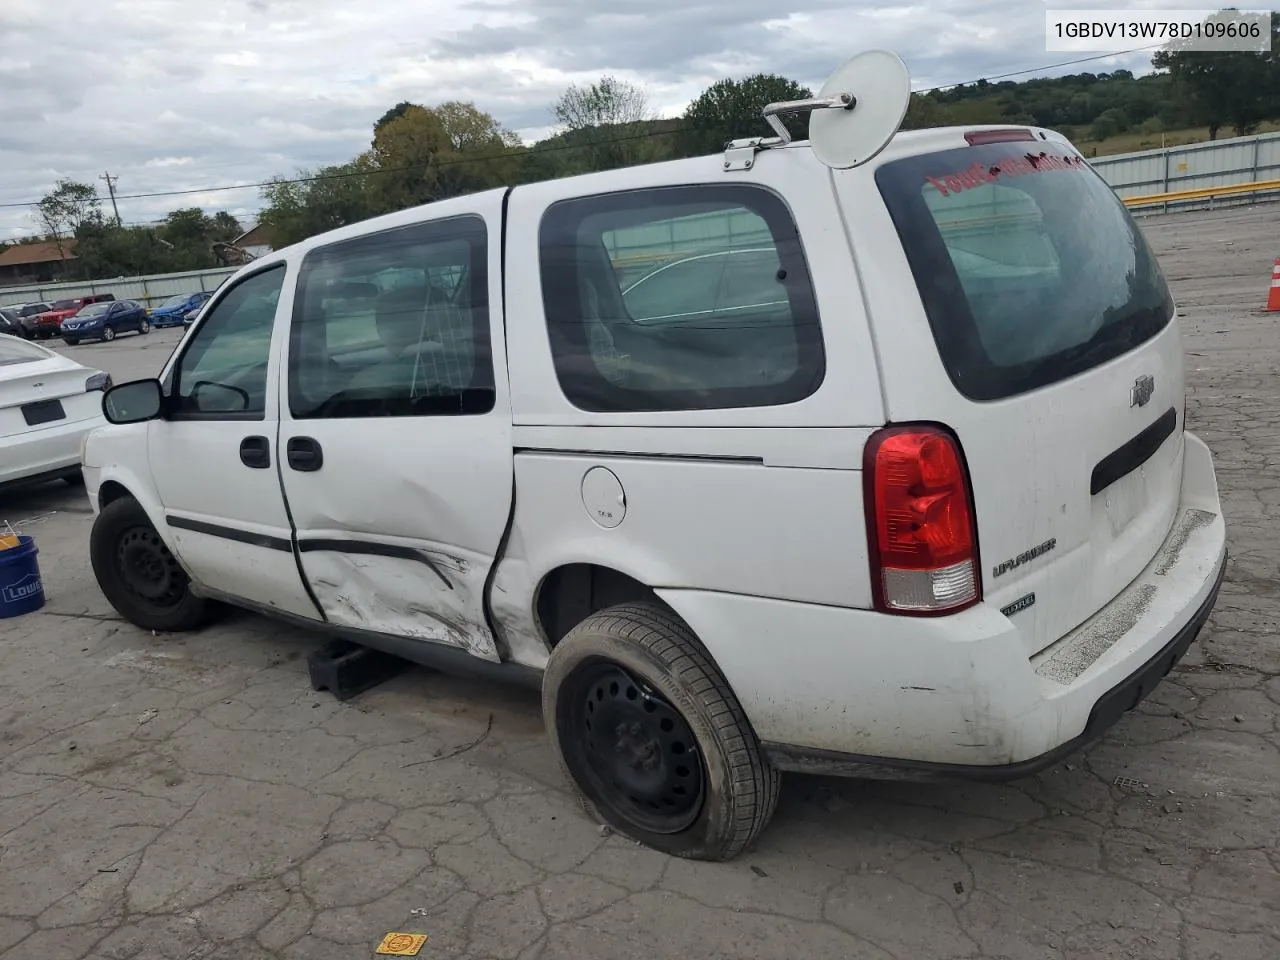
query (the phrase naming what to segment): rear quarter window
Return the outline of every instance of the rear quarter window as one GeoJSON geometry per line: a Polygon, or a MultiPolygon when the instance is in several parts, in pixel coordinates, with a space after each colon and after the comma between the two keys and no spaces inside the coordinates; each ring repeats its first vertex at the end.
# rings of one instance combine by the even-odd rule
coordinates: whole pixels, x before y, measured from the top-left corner
{"type": "Polygon", "coordinates": [[[1040,145],[1032,153],[1017,143],[996,143],[916,156],[887,163],[877,170],[876,179],[908,259],[942,360],[956,388],[971,399],[985,401],[1016,395],[1071,377],[1124,353],[1154,336],[1173,318],[1173,302],[1160,266],[1133,218],[1103,179],[1078,155],[1056,146],[1040,145]]]}
{"type": "Polygon", "coordinates": [[[567,399],[580,409],[602,412],[669,411],[776,405],[799,401],[816,391],[824,376],[825,362],[816,303],[797,228],[783,200],[767,189],[743,185],[699,185],[644,189],[561,201],[549,207],[540,227],[540,264],[543,301],[556,374],[567,399]]]}

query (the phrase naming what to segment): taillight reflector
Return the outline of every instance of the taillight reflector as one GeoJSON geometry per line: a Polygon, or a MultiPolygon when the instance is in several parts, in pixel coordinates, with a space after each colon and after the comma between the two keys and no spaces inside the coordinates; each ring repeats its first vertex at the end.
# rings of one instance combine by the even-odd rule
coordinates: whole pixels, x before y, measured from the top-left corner
{"type": "Polygon", "coordinates": [[[1001,129],[970,131],[965,133],[965,139],[971,145],[980,145],[1000,142],[1021,141],[1035,141],[1035,136],[1030,130],[1019,128],[1001,129]]]}
{"type": "Polygon", "coordinates": [[[889,612],[926,614],[952,613],[980,600],[977,542],[968,476],[957,442],[944,430],[927,426],[901,426],[881,430],[869,440],[865,453],[864,476],[874,595],[877,608],[889,612]]]}

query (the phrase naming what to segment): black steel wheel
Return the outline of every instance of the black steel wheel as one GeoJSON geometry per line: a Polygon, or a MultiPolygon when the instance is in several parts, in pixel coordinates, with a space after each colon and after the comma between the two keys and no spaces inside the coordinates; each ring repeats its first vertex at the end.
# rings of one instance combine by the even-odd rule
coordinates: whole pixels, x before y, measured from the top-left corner
{"type": "Polygon", "coordinates": [[[780,778],[766,758],[738,700],[700,641],[679,617],[658,602],[635,602],[612,607],[587,617],[556,644],[543,674],[543,719],[563,771],[576,788],[587,812],[618,832],[662,852],[691,859],[730,860],[748,846],[766,826],[776,806],[780,778]]]}
{"type": "Polygon", "coordinates": [[[628,819],[657,834],[674,834],[690,827],[702,809],[705,778],[696,738],[682,715],[652,688],[616,664],[606,660],[584,662],[562,685],[562,696],[569,727],[578,726],[578,736],[567,740],[565,759],[576,780],[588,779],[603,802],[625,813],[628,819]]]}
{"type": "Polygon", "coordinates": [[[123,497],[103,506],[95,520],[90,537],[90,559],[99,586],[114,608],[130,622],[145,629],[174,632],[194,629],[205,620],[209,607],[207,601],[191,592],[188,574],[169,550],[139,503],[131,497],[123,497]]]}
{"type": "Polygon", "coordinates": [[[156,531],[149,524],[125,528],[117,540],[116,562],[123,584],[133,595],[154,606],[168,608],[182,601],[186,584],[185,574],[156,531]]]}

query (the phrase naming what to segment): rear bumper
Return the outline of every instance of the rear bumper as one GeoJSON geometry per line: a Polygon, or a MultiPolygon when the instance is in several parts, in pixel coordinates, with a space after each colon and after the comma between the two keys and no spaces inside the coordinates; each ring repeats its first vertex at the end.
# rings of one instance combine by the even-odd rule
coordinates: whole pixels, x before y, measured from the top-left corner
{"type": "Polygon", "coordinates": [[[762,746],[772,763],[780,770],[838,775],[879,776],[896,779],[921,777],[927,779],[948,777],[992,781],[1012,780],[1032,775],[1058,763],[1099,739],[1126,714],[1139,704],[1163,679],[1180,660],[1198,636],[1213,610],[1225,572],[1224,562],[1220,567],[1209,597],[1171,640],[1135,672],[1109,690],[1095,703],[1082,732],[1073,738],[1032,758],[1014,763],[987,765],[929,762],[869,757],[765,742],[762,746]]]}
{"type": "Polygon", "coordinates": [[[73,473],[81,467],[81,443],[86,434],[103,425],[102,417],[84,419],[0,439],[0,485],[57,477],[73,473]]]}
{"type": "Polygon", "coordinates": [[[947,618],[906,618],[859,610],[686,590],[658,591],[698,634],[734,689],[767,754],[780,769],[846,774],[897,772],[898,776],[954,775],[1001,779],[1023,776],[1051,764],[1098,737],[1150,691],[1194,641],[1212,611],[1225,570],[1226,537],[1211,456],[1202,442],[1188,433],[1179,512],[1168,538],[1147,567],[1105,609],[1031,659],[1010,616],[984,603],[947,618]]]}

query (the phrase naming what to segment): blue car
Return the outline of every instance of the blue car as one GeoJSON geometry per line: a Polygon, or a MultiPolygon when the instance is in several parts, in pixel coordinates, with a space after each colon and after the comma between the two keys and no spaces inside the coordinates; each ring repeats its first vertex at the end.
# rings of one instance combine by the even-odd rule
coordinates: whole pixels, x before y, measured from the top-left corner
{"type": "Polygon", "coordinates": [[[72,346],[85,339],[99,339],[105,342],[114,340],[118,332],[136,332],[140,334],[148,333],[151,325],[144,307],[135,301],[120,300],[90,304],[84,307],[75,315],[62,321],[59,332],[65,343],[72,346]]]}
{"type": "Polygon", "coordinates": [[[151,312],[151,322],[157,328],[182,325],[185,316],[192,311],[197,310],[211,297],[211,293],[202,291],[192,293],[176,295],[167,299],[151,312]]]}

